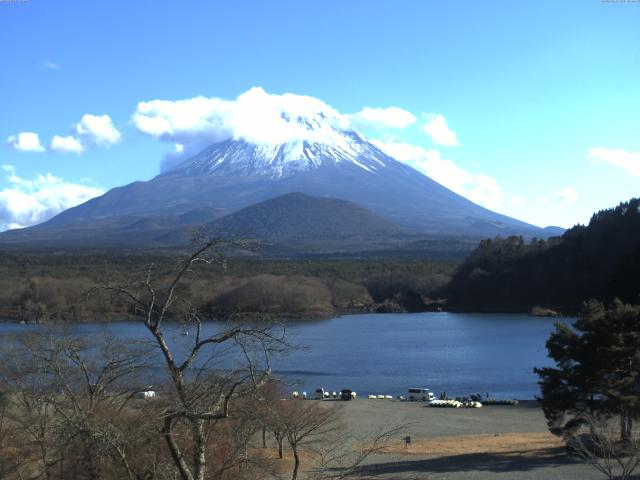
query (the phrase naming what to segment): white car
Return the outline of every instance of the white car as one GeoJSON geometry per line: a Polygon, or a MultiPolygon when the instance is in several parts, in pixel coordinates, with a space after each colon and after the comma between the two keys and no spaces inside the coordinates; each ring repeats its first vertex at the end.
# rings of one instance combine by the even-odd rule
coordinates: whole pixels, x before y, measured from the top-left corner
{"type": "Polygon", "coordinates": [[[140,391],[136,393],[135,397],[141,399],[152,399],[157,398],[157,393],[156,391],[151,389],[147,389],[147,390],[140,391]]]}
{"type": "Polygon", "coordinates": [[[435,396],[431,390],[427,388],[408,388],[408,394],[407,398],[411,401],[430,401],[435,400],[435,396]]]}

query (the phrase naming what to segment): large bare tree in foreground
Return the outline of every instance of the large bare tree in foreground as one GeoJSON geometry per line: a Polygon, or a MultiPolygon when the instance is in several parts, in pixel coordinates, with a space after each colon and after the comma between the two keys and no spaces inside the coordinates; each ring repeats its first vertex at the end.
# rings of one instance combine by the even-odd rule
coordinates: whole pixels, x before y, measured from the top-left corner
{"type": "Polygon", "coordinates": [[[219,253],[220,248],[226,246],[225,242],[213,240],[204,244],[178,266],[167,282],[155,281],[155,268],[150,265],[145,279],[137,285],[108,287],[114,292],[127,298],[151,335],[160,353],[168,376],[161,431],[181,480],[203,480],[207,477],[208,433],[215,424],[230,417],[234,402],[250,395],[270,378],[269,356],[286,348],[283,334],[275,334],[271,327],[234,324],[206,328],[198,310],[178,294],[181,282],[187,274],[192,274],[199,265],[224,264],[224,259],[219,253]],[[167,333],[167,322],[180,322],[189,334],[189,345],[179,354],[173,348],[167,333]]]}

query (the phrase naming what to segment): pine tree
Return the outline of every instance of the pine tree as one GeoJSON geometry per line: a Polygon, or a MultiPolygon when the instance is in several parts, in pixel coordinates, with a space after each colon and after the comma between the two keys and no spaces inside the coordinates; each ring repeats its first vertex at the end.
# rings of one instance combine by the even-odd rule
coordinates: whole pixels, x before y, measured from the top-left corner
{"type": "Polygon", "coordinates": [[[595,414],[620,417],[621,426],[620,430],[622,442],[631,437],[634,420],[640,417],[640,306],[630,306],[616,300],[608,310],[602,303],[593,301],[586,304],[578,320],[571,326],[559,323],[547,342],[548,355],[556,362],[556,368],[537,368],[533,370],[540,376],[542,406],[551,431],[556,434],[571,434],[586,423],[586,418],[595,414]]]}

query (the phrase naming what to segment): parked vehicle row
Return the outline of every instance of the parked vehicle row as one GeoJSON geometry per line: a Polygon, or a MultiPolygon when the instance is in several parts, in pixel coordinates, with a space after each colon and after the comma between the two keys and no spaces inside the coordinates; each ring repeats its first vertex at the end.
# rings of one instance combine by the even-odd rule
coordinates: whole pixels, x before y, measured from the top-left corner
{"type": "MultiPolygon", "coordinates": [[[[407,396],[399,395],[395,398],[400,401],[417,401],[426,402],[430,407],[461,408],[479,408],[485,405],[518,405],[518,400],[488,398],[488,393],[487,398],[483,400],[480,394],[458,397],[454,399],[448,398],[445,392],[441,392],[440,397],[437,399],[431,389],[422,387],[412,387],[407,389],[407,396]]],[[[349,400],[357,398],[356,392],[349,389],[344,389],[338,392],[326,390],[321,387],[316,389],[313,398],[317,400],[334,399],[349,400]]],[[[393,400],[393,396],[386,394],[370,394],[366,398],[379,400],[382,399],[389,400],[393,400]]],[[[307,398],[307,392],[293,392],[293,398],[307,398]]]]}
{"type": "Polygon", "coordinates": [[[434,400],[428,403],[429,407],[441,408],[480,408],[483,406],[481,402],[475,401],[462,401],[451,399],[446,400],[434,400]]]}
{"type": "MultiPolygon", "coordinates": [[[[348,401],[357,398],[357,393],[349,389],[344,389],[338,392],[335,391],[331,392],[328,391],[323,388],[316,389],[314,398],[318,400],[331,399],[339,399],[344,401],[348,401]]],[[[295,391],[292,394],[292,398],[297,399],[301,398],[306,399],[307,397],[307,392],[305,391],[301,392],[295,391]]]]}

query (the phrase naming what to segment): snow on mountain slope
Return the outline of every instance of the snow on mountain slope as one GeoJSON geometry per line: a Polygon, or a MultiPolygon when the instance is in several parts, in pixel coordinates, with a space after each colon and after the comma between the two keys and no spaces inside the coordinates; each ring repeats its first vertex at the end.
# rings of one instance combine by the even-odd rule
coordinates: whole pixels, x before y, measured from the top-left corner
{"type": "Polygon", "coordinates": [[[173,171],[189,176],[201,176],[215,174],[257,175],[278,178],[292,175],[297,172],[313,170],[327,163],[335,165],[345,162],[349,162],[366,171],[373,172],[386,165],[390,158],[381,153],[376,147],[355,131],[340,131],[329,126],[319,127],[305,119],[298,119],[301,123],[305,122],[309,131],[321,130],[326,142],[313,142],[306,140],[297,140],[282,144],[255,144],[236,139],[224,141],[210,146],[194,157],[177,166],[173,171]]]}
{"type": "Polygon", "coordinates": [[[274,124],[263,138],[257,126],[264,125],[265,119],[248,117],[230,138],[214,143],[171,169],[146,182],[137,182],[113,189],[101,196],[63,212],[47,222],[33,228],[40,230],[68,228],[91,228],[92,223],[122,225],[122,218],[139,217],[173,217],[202,209],[220,217],[257,203],[293,192],[324,198],[342,199],[366,208],[401,227],[420,234],[461,236],[477,238],[515,234],[544,238],[549,235],[542,229],[486,209],[453,192],[405,164],[389,156],[349,126],[340,115],[326,109],[326,105],[310,99],[306,108],[278,110],[268,119],[274,124]]]}

